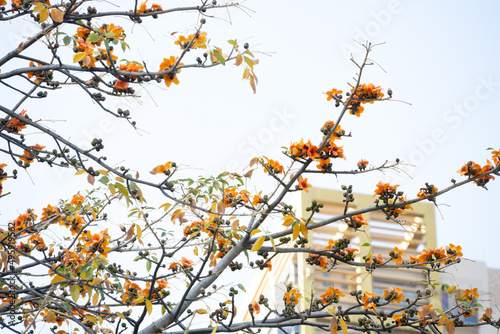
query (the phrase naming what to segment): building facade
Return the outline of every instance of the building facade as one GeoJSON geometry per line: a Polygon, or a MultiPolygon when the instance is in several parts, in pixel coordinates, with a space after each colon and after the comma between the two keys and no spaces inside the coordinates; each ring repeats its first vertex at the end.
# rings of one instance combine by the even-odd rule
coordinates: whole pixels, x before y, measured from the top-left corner
{"type": "MultiPolygon", "coordinates": [[[[330,271],[324,271],[320,268],[306,263],[307,253],[290,253],[277,256],[273,261],[273,270],[264,272],[249,293],[250,300],[257,300],[261,294],[269,299],[270,304],[276,306],[278,310],[284,308],[283,295],[286,290],[285,284],[291,283],[306,296],[310,296],[313,292],[316,299],[331,286],[341,290],[346,296],[341,298],[340,304],[345,308],[358,303],[355,298],[349,295],[349,291],[362,289],[363,291],[376,292],[378,296],[383,294],[383,290],[399,286],[406,297],[413,298],[418,290],[424,290],[422,283],[425,279],[424,272],[417,270],[394,270],[378,268],[369,274],[365,269],[340,264],[330,271]]],[[[385,214],[380,210],[362,215],[368,219],[368,225],[355,232],[343,222],[337,222],[309,232],[309,247],[316,249],[323,249],[330,239],[336,240],[345,237],[349,238],[351,247],[359,249],[359,257],[367,255],[371,247],[362,245],[369,243],[373,250],[373,254],[381,254],[386,259],[389,251],[396,247],[404,251],[405,255],[419,255],[422,249],[436,248],[436,235],[434,206],[430,203],[416,203],[408,214],[400,217],[404,221],[400,224],[386,218],[385,214]]],[[[318,221],[342,214],[345,208],[343,192],[339,191],[314,188],[307,193],[301,192],[299,201],[294,206],[301,217],[307,217],[311,214],[304,209],[314,200],[324,204],[324,208],[312,220],[318,221]]],[[[348,211],[374,206],[374,197],[367,195],[355,194],[354,204],[349,204],[348,211]]],[[[285,329],[290,333],[313,334],[326,332],[320,329],[297,326],[285,329]]],[[[426,302],[436,305],[440,304],[440,294],[435,294],[426,302]]],[[[284,333],[275,329],[263,329],[263,333],[284,333]]],[[[306,301],[302,300],[298,306],[301,310],[307,307],[306,301]]],[[[431,280],[438,281],[440,276],[434,273],[431,280]]],[[[244,320],[251,319],[247,311],[244,320]]],[[[326,318],[325,323],[330,321],[326,318]]]]}

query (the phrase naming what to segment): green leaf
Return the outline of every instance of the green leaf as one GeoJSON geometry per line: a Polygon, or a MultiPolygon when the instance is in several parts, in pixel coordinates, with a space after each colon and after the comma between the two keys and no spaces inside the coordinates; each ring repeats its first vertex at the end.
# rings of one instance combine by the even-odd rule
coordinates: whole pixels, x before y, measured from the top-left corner
{"type": "Polygon", "coordinates": [[[228,40],[228,43],[234,46],[237,46],[237,42],[234,40],[228,40]]]}
{"type": "Polygon", "coordinates": [[[244,286],[240,283],[237,285],[239,289],[240,288],[242,291],[246,292],[246,290],[244,286]]]}
{"type": "Polygon", "coordinates": [[[249,55],[254,58],[255,58],[253,54],[248,50],[247,49],[244,53],[249,55]]]}
{"type": "Polygon", "coordinates": [[[122,42],[121,45],[122,51],[125,52],[126,50],[126,44],[122,42]]]}
{"type": "Polygon", "coordinates": [[[63,42],[65,46],[69,45],[72,39],[70,36],[66,36],[63,38],[63,42]]]}
{"type": "Polygon", "coordinates": [[[214,48],[213,53],[219,62],[223,65],[225,65],[225,60],[224,58],[218,50],[215,49],[214,48]]]}
{"type": "Polygon", "coordinates": [[[105,39],[106,38],[111,38],[109,39],[114,38],[116,37],[116,36],[114,32],[108,32],[104,34],[105,39]]]}
{"type": "Polygon", "coordinates": [[[146,264],[146,268],[148,272],[150,271],[152,266],[152,262],[148,260],[146,264]]]}
{"type": "Polygon", "coordinates": [[[97,33],[90,33],[87,37],[86,41],[89,42],[93,43],[97,43],[101,38],[101,35],[97,33]]]}
{"type": "Polygon", "coordinates": [[[104,184],[105,185],[107,185],[109,181],[109,178],[105,176],[104,176],[102,177],[98,180],[98,181],[104,184]]]}
{"type": "Polygon", "coordinates": [[[366,246],[370,246],[370,243],[365,243],[361,245],[362,247],[366,246]]]}
{"type": "Polygon", "coordinates": [[[143,258],[142,256],[137,256],[133,261],[135,262],[143,258]]]}

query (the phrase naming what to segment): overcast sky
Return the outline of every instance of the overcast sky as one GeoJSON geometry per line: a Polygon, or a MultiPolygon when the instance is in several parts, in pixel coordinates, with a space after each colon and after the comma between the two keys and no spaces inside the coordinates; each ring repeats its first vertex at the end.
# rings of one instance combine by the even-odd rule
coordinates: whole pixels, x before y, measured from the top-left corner
{"type": "MultiPolygon", "coordinates": [[[[205,29],[213,45],[229,51],[228,38],[249,43],[261,63],[254,68],[259,80],[257,95],[253,94],[247,82],[241,80],[242,70],[232,65],[205,70],[187,69],[178,75],[180,84],[167,89],[164,85],[139,87],[140,99],[108,99],[109,105],[129,109],[140,130],[135,130],[108,117],[77,90],[63,90],[42,101],[31,101],[24,105],[32,119],[56,120],[46,124],[79,143],[88,143],[95,137],[103,137],[108,162],[120,165],[122,161],[145,174],[158,164],[173,160],[185,166],[185,175],[205,175],[229,169],[238,171],[244,168],[253,156],[265,155],[285,163],[281,147],[303,138],[318,142],[321,137],[319,130],[326,120],[335,120],[339,112],[331,102],[327,102],[325,92],[334,88],[346,90],[356,70],[349,60],[350,53],[358,60],[362,55],[358,42],[386,43],[375,48],[370,57],[378,64],[368,68],[362,81],[393,88],[394,98],[405,102],[387,102],[368,106],[360,118],[347,115],[341,126],[353,136],[342,140],[347,161],[338,163],[339,168],[353,168],[362,157],[375,165],[398,158],[413,165],[405,170],[410,176],[394,173],[342,178],[319,176],[309,178],[314,186],[339,189],[341,184],[353,184],[355,192],[372,194],[378,180],[397,182],[410,198],[428,181],[441,189],[451,184],[450,179],[462,180],[456,172],[469,159],[481,164],[492,157],[487,148],[500,149],[499,123],[500,83],[498,1],[430,1],[244,1],[244,8],[218,12],[216,18],[208,18],[205,29]]],[[[500,268],[500,262],[493,250],[500,234],[498,214],[499,181],[488,184],[488,191],[472,185],[438,198],[443,219],[437,216],[439,245],[461,244],[466,258],[485,262],[491,267],[500,268]]],[[[80,176],[38,165],[29,170],[34,186],[26,173],[20,172],[21,180],[4,182],[4,189],[13,193],[2,200],[1,219],[4,225],[29,206],[37,209],[89,187],[80,176]]],[[[126,22],[118,22],[128,29],[128,42],[134,49],[119,58],[143,60],[154,70],[162,59],[179,53],[170,32],[192,33],[199,17],[195,14],[175,14],[170,20],[131,28],[126,22]]],[[[17,46],[22,38],[29,35],[31,23],[13,24],[0,45],[2,55],[17,46]]],[[[2,103],[11,108],[19,97],[1,86],[2,103]]],[[[199,54],[193,50],[184,63],[192,62],[199,54]]],[[[167,6],[175,3],[158,0],[151,2],[167,6]]],[[[4,155],[0,162],[12,163],[4,155]]],[[[163,203],[154,197],[153,203],[163,203]]]]}

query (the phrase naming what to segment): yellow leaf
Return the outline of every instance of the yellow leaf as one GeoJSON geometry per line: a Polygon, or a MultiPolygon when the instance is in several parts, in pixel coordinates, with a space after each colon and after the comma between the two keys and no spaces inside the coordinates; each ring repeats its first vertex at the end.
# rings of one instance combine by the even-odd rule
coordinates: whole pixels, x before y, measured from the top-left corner
{"type": "Polygon", "coordinates": [[[137,238],[140,240],[142,236],[142,230],[140,226],[138,225],[136,225],[137,229],[137,238]]]}
{"type": "Polygon", "coordinates": [[[250,235],[251,236],[252,236],[262,231],[258,229],[256,229],[252,231],[250,235]]]}
{"type": "Polygon", "coordinates": [[[39,14],[40,16],[39,23],[43,22],[47,20],[50,14],[49,10],[46,8],[44,9],[42,9],[39,14]]]}
{"type": "Polygon", "coordinates": [[[337,332],[337,328],[338,328],[336,316],[333,313],[332,316],[330,323],[329,328],[331,334],[336,334],[337,332]]]}
{"type": "Polygon", "coordinates": [[[103,321],[102,317],[100,316],[98,316],[97,319],[100,325],[102,325],[103,321]]]}
{"type": "Polygon", "coordinates": [[[213,330],[211,333],[211,334],[215,334],[216,333],[218,329],[218,324],[213,330]]]}
{"type": "Polygon", "coordinates": [[[256,83],[255,78],[257,78],[253,75],[250,75],[250,84],[253,90],[254,94],[256,93],[256,83]]]}
{"type": "Polygon", "coordinates": [[[243,60],[243,56],[242,58],[241,54],[239,54],[236,56],[235,65],[237,66],[241,65],[243,60]]]}
{"type": "Polygon", "coordinates": [[[110,191],[112,196],[114,196],[116,192],[116,189],[114,185],[110,184],[109,183],[108,187],[110,191]]]}
{"type": "Polygon", "coordinates": [[[308,230],[305,224],[301,223],[300,224],[299,223],[300,227],[300,229],[302,234],[306,239],[308,236],[308,230]]]}
{"type": "Polygon", "coordinates": [[[80,175],[85,173],[86,171],[83,169],[79,170],[74,174],[76,175],[80,175]]]}
{"type": "Polygon", "coordinates": [[[341,317],[339,320],[341,324],[341,328],[342,328],[344,334],[347,334],[348,329],[347,325],[343,319],[341,317]]]}
{"type": "Polygon", "coordinates": [[[92,301],[92,305],[96,305],[98,303],[99,297],[97,291],[93,296],[92,301]]]}
{"type": "Polygon", "coordinates": [[[455,332],[455,327],[453,321],[450,319],[448,319],[445,326],[446,329],[449,334],[454,334],[455,332]]]}
{"type": "Polygon", "coordinates": [[[145,300],[145,296],[144,294],[140,294],[136,300],[135,299],[135,303],[137,303],[137,304],[141,303],[145,300]]]}
{"type": "Polygon", "coordinates": [[[252,248],[251,247],[251,251],[258,251],[262,246],[265,240],[265,236],[261,236],[254,244],[252,248]]]}
{"type": "Polygon", "coordinates": [[[175,224],[175,219],[182,213],[182,209],[179,209],[175,210],[171,217],[171,221],[175,224]]]}
{"type": "Polygon", "coordinates": [[[105,170],[98,170],[102,175],[107,176],[109,175],[107,171],[105,170]]]}
{"type": "Polygon", "coordinates": [[[122,313],[118,312],[116,312],[116,315],[121,318],[121,319],[126,320],[126,318],[122,313]]]}
{"type": "Polygon", "coordinates": [[[88,315],[84,318],[91,322],[95,324],[97,324],[97,321],[96,317],[88,315]]]}
{"type": "Polygon", "coordinates": [[[276,249],[275,242],[273,237],[269,236],[269,238],[270,240],[274,251],[276,251],[276,249]]]}
{"type": "Polygon", "coordinates": [[[287,215],[281,219],[285,220],[284,221],[283,225],[286,226],[291,226],[295,220],[292,216],[288,215],[287,215]]]}
{"type": "Polygon", "coordinates": [[[204,309],[198,309],[196,312],[199,314],[206,314],[209,312],[204,309]]]}
{"type": "Polygon", "coordinates": [[[65,278],[59,275],[57,275],[52,279],[51,284],[52,284],[66,280],[65,279],[65,278]]]}
{"type": "Polygon", "coordinates": [[[116,180],[122,183],[125,181],[123,178],[119,177],[115,177],[115,181],[116,180]]]}
{"type": "Polygon", "coordinates": [[[146,308],[149,315],[151,315],[153,308],[153,306],[150,300],[148,299],[146,299],[145,304],[146,304],[146,308]]]}
{"type": "Polygon", "coordinates": [[[84,51],[80,52],[79,52],[74,55],[73,62],[76,63],[80,61],[87,55],[86,52],[82,52],[84,51]]]}
{"type": "Polygon", "coordinates": [[[64,15],[62,11],[56,8],[53,8],[51,12],[51,17],[55,22],[62,23],[63,21],[63,17],[64,15]]]}
{"type": "Polygon", "coordinates": [[[447,316],[442,316],[438,323],[438,326],[442,326],[446,321],[448,318],[447,316]]]}
{"type": "Polygon", "coordinates": [[[169,203],[165,203],[161,205],[158,209],[164,208],[164,212],[165,212],[170,208],[171,204],[169,203]]]}
{"type": "Polygon", "coordinates": [[[47,322],[51,322],[55,319],[55,315],[53,311],[51,309],[44,318],[45,321],[47,322]]]}
{"type": "Polygon", "coordinates": [[[293,233],[292,240],[298,239],[296,238],[299,236],[300,232],[300,228],[299,224],[295,224],[293,228],[293,233]]]}
{"type": "Polygon", "coordinates": [[[80,289],[78,285],[77,284],[73,284],[70,289],[71,295],[72,298],[75,303],[77,302],[80,296],[80,289]]]}
{"type": "Polygon", "coordinates": [[[331,308],[326,310],[327,312],[328,313],[333,316],[335,313],[335,309],[337,308],[333,307],[331,308]]]}
{"type": "Polygon", "coordinates": [[[454,292],[455,291],[457,287],[454,285],[452,286],[451,286],[446,290],[446,294],[450,294],[454,292]]]}
{"type": "Polygon", "coordinates": [[[32,11],[34,13],[39,13],[41,11],[45,8],[46,8],[46,5],[44,4],[40,4],[42,3],[38,4],[37,7],[36,5],[32,11]]]}

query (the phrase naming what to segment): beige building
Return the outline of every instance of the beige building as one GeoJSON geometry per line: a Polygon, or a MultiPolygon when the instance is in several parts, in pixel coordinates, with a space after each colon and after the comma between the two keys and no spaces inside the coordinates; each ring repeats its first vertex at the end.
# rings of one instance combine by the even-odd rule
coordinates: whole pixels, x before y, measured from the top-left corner
{"type": "MultiPolygon", "coordinates": [[[[261,276],[248,295],[250,299],[246,301],[257,300],[261,294],[267,297],[271,305],[276,306],[278,310],[283,309],[283,295],[285,291],[285,283],[292,282],[306,297],[310,297],[312,290],[316,299],[331,286],[339,289],[347,295],[341,298],[340,303],[345,308],[356,303],[356,299],[348,294],[353,290],[374,291],[379,295],[383,295],[383,290],[397,286],[402,288],[405,297],[414,298],[417,289],[425,290],[421,283],[425,278],[423,272],[418,270],[403,270],[377,269],[370,274],[364,269],[343,265],[339,265],[328,273],[316,266],[311,266],[306,263],[307,253],[294,253],[292,254],[282,254],[273,260],[273,271],[263,271],[261,276]]],[[[396,247],[404,251],[405,255],[418,255],[422,249],[436,248],[435,213],[433,203],[418,203],[413,205],[414,211],[408,211],[408,215],[399,217],[406,222],[400,224],[386,219],[385,214],[379,211],[363,215],[370,222],[359,231],[353,231],[342,221],[309,232],[309,247],[323,249],[330,239],[336,240],[345,237],[350,239],[351,247],[359,249],[359,256],[368,255],[370,246],[360,246],[369,242],[373,248],[373,254],[382,254],[383,258],[388,258],[388,251],[396,247]]],[[[317,221],[344,213],[343,192],[316,188],[309,191],[309,193],[301,192],[299,203],[294,206],[302,217],[308,217],[310,213],[305,210],[314,200],[325,205],[320,213],[315,215],[313,220],[317,221]]],[[[373,206],[374,202],[373,196],[356,194],[354,204],[349,206],[349,210],[353,210],[373,206]]],[[[303,334],[326,333],[322,330],[298,326],[286,329],[290,333],[298,332],[303,334]]],[[[437,306],[440,302],[440,295],[435,295],[427,301],[437,306]]],[[[262,333],[284,333],[275,329],[263,329],[262,333]]],[[[303,309],[307,307],[306,302],[303,298],[298,308],[303,309]]],[[[248,310],[243,321],[250,320],[248,310]]],[[[434,275],[432,280],[438,280],[440,276],[434,275]]]]}

